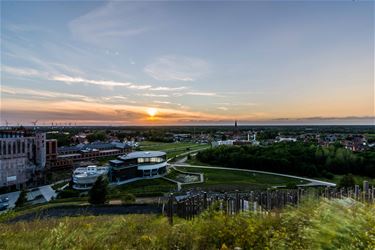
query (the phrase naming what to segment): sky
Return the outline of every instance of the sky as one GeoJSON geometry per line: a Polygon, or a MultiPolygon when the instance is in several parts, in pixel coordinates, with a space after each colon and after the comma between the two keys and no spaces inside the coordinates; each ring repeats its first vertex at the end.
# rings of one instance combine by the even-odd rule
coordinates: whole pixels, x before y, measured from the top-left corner
{"type": "Polygon", "coordinates": [[[95,125],[161,125],[184,124],[233,124],[235,119],[240,124],[374,124],[374,114],[374,2],[370,1],[303,1],[228,2],[224,1],[42,1],[1,1],[1,82],[0,93],[1,123],[30,125],[36,119],[40,125],[60,124],[95,125]]]}

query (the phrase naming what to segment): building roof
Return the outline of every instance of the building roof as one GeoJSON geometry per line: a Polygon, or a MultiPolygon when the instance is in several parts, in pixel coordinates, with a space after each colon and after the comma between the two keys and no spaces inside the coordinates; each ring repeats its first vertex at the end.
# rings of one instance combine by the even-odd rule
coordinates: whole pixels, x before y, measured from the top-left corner
{"type": "Polygon", "coordinates": [[[120,149],[128,148],[132,147],[126,144],[127,143],[114,142],[110,143],[94,142],[95,143],[87,144],[80,144],[73,146],[59,147],[58,150],[59,153],[69,152],[73,151],[88,150],[95,150],[93,149],[101,150],[120,149]]]}
{"type": "Polygon", "coordinates": [[[108,161],[115,164],[120,164],[124,163],[124,162],[120,160],[115,159],[113,160],[108,161]]]}
{"type": "Polygon", "coordinates": [[[132,152],[125,155],[119,157],[119,159],[124,160],[139,158],[143,158],[158,157],[165,156],[166,154],[166,152],[160,151],[135,151],[137,152],[132,152]]]}

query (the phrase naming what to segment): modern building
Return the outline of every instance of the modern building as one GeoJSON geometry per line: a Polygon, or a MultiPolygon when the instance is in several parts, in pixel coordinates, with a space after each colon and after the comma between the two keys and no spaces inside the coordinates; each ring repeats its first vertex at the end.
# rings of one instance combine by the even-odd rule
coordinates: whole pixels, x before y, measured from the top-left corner
{"type": "Polygon", "coordinates": [[[73,188],[79,190],[86,190],[91,189],[91,188],[99,176],[107,176],[109,169],[109,167],[108,167],[87,166],[89,167],[75,169],[73,173],[73,188]]]}
{"type": "Polygon", "coordinates": [[[44,170],[46,163],[46,137],[45,133],[23,130],[4,130],[0,132],[0,187],[7,187],[14,186],[18,188],[25,186],[27,182],[31,180],[36,171],[44,170]]]}
{"type": "Polygon", "coordinates": [[[120,182],[129,181],[133,179],[156,178],[163,176],[167,170],[167,160],[165,152],[157,151],[137,151],[119,157],[115,160],[109,161],[110,165],[109,177],[111,182],[120,182]]]}

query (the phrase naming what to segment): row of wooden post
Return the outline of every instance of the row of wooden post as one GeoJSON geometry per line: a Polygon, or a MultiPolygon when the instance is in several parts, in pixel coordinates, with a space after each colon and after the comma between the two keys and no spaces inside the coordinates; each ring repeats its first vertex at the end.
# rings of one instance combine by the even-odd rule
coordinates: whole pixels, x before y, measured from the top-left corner
{"type": "MultiPolygon", "coordinates": [[[[168,201],[165,207],[165,212],[168,217],[171,224],[173,224],[173,216],[175,215],[187,219],[191,219],[216,203],[216,208],[228,214],[235,214],[242,211],[249,211],[251,210],[257,212],[276,210],[281,209],[288,205],[299,205],[302,198],[306,195],[306,191],[301,188],[296,189],[264,190],[256,190],[248,192],[223,193],[215,193],[199,192],[177,200],[172,193],[168,198],[168,201]]],[[[364,181],[362,191],[357,184],[353,189],[339,189],[326,187],[320,192],[309,192],[310,196],[312,194],[316,197],[324,197],[329,199],[336,198],[350,198],[361,201],[373,203],[375,202],[375,187],[370,187],[367,181],[364,181]]]]}

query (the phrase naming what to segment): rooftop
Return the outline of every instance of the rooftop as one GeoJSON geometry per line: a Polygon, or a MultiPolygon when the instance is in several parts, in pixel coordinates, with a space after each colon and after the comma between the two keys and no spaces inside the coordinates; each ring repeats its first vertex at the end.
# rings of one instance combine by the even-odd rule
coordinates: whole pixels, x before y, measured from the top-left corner
{"type": "Polygon", "coordinates": [[[166,152],[160,151],[135,151],[137,152],[132,152],[130,153],[119,157],[119,159],[124,160],[132,159],[137,158],[144,158],[157,157],[161,157],[166,155],[166,152]]]}

